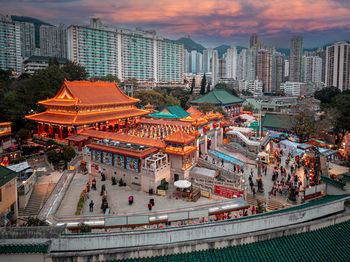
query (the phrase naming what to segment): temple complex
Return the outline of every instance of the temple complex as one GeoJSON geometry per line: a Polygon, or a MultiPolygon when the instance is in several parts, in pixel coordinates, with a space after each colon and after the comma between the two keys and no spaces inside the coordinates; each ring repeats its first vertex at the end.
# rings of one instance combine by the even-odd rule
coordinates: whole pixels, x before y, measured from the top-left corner
{"type": "Polygon", "coordinates": [[[148,114],[148,111],[139,109],[134,105],[140,100],[125,95],[115,83],[96,81],[98,82],[82,81],[69,81],[65,80],[61,88],[55,97],[47,100],[39,101],[38,104],[42,105],[46,108],[45,112],[35,114],[26,116],[26,118],[37,122],[38,135],[44,136],[58,140],[62,140],[69,136],[79,133],[81,129],[94,128],[98,130],[108,130],[113,131],[130,126],[135,125],[135,120],[141,116],[148,114]]]}
{"type": "Polygon", "coordinates": [[[241,111],[243,111],[243,104],[244,100],[229,93],[226,90],[222,89],[215,89],[213,90],[207,94],[196,99],[191,101],[190,104],[194,107],[199,107],[200,104],[208,103],[212,104],[216,107],[219,107],[223,109],[229,117],[232,117],[239,116],[241,111]]]}

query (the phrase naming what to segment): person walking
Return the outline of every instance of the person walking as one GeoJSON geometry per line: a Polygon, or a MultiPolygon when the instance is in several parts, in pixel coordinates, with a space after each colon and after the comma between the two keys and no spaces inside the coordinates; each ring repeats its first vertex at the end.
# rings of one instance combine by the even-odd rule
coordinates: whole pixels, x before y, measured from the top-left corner
{"type": "Polygon", "coordinates": [[[256,192],[255,186],[253,189],[253,198],[255,198],[256,192]]]}
{"type": "Polygon", "coordinates": [[[224,159],[221,160],[222,166],[223,168],[224,166],[224,159]]]}
{"type": "Polygon", "coordinates": [[[93,212],[94,203],[92,199],[89,205],[90,209],[90,212],[93,212]]]}

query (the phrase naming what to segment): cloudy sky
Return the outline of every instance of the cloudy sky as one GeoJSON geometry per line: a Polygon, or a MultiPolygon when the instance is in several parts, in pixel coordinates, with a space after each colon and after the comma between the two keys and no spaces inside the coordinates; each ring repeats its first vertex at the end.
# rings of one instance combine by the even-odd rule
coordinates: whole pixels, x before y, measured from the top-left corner
{"type": "Polygon", "coordinates": [[[144,29],[155,29],[159,35],[173,39],[190,35],[191,38],[207,47],[223,44],[229,44],[249,46],[249,36],[256,32],[265,44],[274,45],[278,47],[288,47],[290,38],[295,35],[300,35],[304,37],[304,47],[315,47],[338,40],[350,40],[350,0],[201,0],[98,0],[0,0],[1,7],[0,12],[4,13],[34,17],[52,24],[87,24],[90,17],[100,17],[104,23],[126,28],[134,28],[141,25],[144,29]]]}

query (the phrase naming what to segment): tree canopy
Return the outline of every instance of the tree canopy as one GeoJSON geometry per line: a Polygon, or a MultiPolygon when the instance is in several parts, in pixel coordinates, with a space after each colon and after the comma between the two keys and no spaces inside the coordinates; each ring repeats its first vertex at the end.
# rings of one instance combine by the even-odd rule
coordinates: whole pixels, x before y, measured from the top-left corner
{"type": "Polygon", "coordinates": [[[201,82],[200,94],[203,95],[205,94],[206,90],[206,86],[207,82],[206,79],[206,75],[204,74],[202,79],[201,82]]]}
{"type": "Polygon", "coordinates": [[[326,87],[319,90],[314,93],[314,97],[319,100],[320,100],[321,104],[323,107],[328,106],[331,104],[333,98],[337,95],[341,93],[341,91],[336,87],[326,87]]]}

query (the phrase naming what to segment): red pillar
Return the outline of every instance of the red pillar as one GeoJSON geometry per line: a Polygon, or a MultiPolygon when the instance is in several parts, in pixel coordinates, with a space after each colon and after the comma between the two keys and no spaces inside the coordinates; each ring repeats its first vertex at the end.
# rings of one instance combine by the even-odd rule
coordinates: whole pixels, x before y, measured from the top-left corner
{"type": "Polygon", "coordinates": [[[80,141],[79,144],[79,152],[82,150],[81,143],[80,141]]]}
{"type": "Polygon", "coordinates": [[[38,131],[38,135],[42,135],[41,134],[40,124],[38,124],[37,127],[38,131]]]}
{"type": "Polygon", "coordinates": [[[63,140],[63,135],[62,128],[60,125],[59,130],[60,140],[63,140]]]}
{"type": "Polygon", "coordinates": [[[45,131],[45,124],[42,124],[42,133],[46,132],[45,131]]]}

